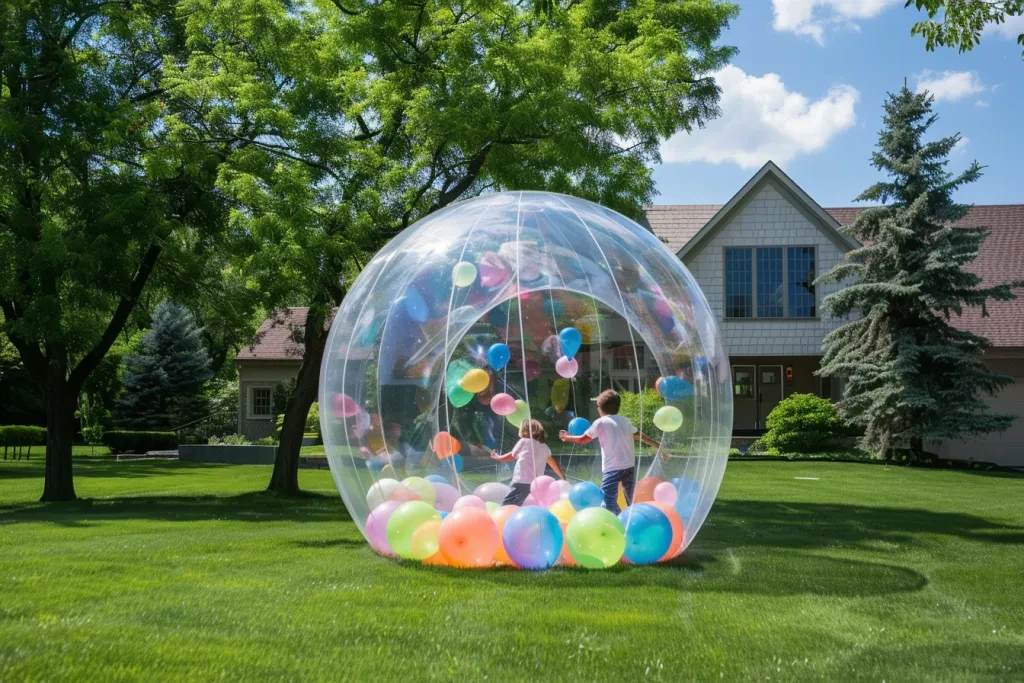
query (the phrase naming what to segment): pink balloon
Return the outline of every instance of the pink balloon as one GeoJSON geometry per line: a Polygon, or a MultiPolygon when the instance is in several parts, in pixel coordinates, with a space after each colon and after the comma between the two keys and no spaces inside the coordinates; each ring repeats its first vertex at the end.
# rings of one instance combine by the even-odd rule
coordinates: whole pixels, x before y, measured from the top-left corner
{"type": "Polygon", "coordinates": [[[432,482],[435,492],[435,501],[434,505],[435,509],[445,512],[451,512],[455,504],[461,496],[460,491],[453,486],[449,484],[441,482],[432,482]]]}
{"type": "Polygon", "coordinates": [[[468,507],[475,507],[486,511],[486,504],[481,498],[475,495],[466,495],[459,498],[454,504],[452,508],[452,511],[468,507]]]}
{"type": "Polygon", "coordinates": [[[578,362],[574,359],[570,359],[562,355],[555,363],[556,372],[563,378],[571,378],[575,377],[578,371],[578,362]]]}
{"type": "Polygon", "coordinates": [[[490,403],[490,407],[497,415],[506,416],[514,412],[516,408],[515,399],[507,393],[498,393],[493,396],[490,403]]]}
{"type": "Polygon", "coordinates": [[[529,494],[523,503],[521,507],[531,506],[535,506],[539,505],[539,503],[533,494],[529,494]]]}
{"type": "Polygon", "coordinates": [[[382,554],[394,557],[395,555],[387,540],[387,522],[392,514],[404,501],[389,500],[376,507],[368,517],[366,525],[366,535],[373,549],[382,554]]]}
{"type": "Polygon", "coordinates": [[[535,496],[539,493],[545,490],[550,486],[556,482],[551,476],[543,475],[535,478],[531,483],[530,490],[535,496]]]}
{"type": "Polygon", "coordinates": [[[502,503],[506,495],[510,492],[511,488],[507,485],[499,482],[489,482],[480,485],[474,490],[473,494],[481,499],[485,502],[493,502],[498,504],[502,503]]]}
{"type": "Polygon", "coordinates": [[[390,493],[388,497],[388,501],[406,502],[411,501],[417,501],[421,500],[420,496],[411,490],[403,486],[398,488],[397,488],[390,493]]]}
{"type": "Polygon", "coordinates": [[[505,260],[495,253],[486,253],[479,260],[477,266],[481,285],[486,288],[492,288],[497,287],[507,282],[510,278],[509,267],[505,260]]]}
{"type": "Polygon", "coordinates": [[[525,367],[525,375],[528,382],[539,378],[541,373],[540,364],[537,360],[532,358],[526,360],[525,367]]]}
{"type": "Polygon", "coordinates": [[[544,341],[541,347],[542,351],[549,356],[555,362],[561,355],[559,339],[557,335],[549,335],[544,341]]]}
{"type": "Polygon", "coordinates": [[[572,487],[571,483],[565,480],[558,480],[556,483],[559,493],[559,499],[568,499],[568,497],[572,487]]]}
{"type": "Polygon", "coordinates": [[[678,497],[678,493],[675,487],[671,482],[663,481],[654,488],[653,494],[655,502],[656,501],[673,507],[678,497]]]}
{"type": "Polygon", "coordinates": [[[543,475],[534,480],[531,484],[531,493],[540,505],[546,507],[558,500],[560,493],[560,489],[556,481],[551,476],[543,475]]]}
{"type": "Polygon", "coordinates": [[[343,418],[353,417],[359,413],[359,407],[355,400],[346,394],[342,393],[337,393],[332,396],[332,407],[336,417],[343,418]]]}

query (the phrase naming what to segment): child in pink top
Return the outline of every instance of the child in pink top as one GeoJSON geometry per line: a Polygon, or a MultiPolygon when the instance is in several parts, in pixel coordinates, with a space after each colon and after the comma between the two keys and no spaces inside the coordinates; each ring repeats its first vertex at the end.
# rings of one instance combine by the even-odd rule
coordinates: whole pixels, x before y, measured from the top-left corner
{"type": "Polygon", "coordinates": [[[509,453],[501,455],[492,450],[490,458],[500,461],[516,460],[511,484],[512,488],[503,501],[501,505],[522,505],[529,494],[531,484],[535,478],[543,475],[547,462],[551,455],[549,447],[545,445],[546,433],[540,422],[532,418],[522,421],[520,428],[520,439],[509,453]]]}

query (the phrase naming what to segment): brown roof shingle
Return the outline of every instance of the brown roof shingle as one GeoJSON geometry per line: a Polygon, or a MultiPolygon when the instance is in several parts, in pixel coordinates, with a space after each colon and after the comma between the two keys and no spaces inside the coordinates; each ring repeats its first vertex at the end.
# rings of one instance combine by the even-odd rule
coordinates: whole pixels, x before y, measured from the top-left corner
{"type": "Polygon", "coordinates": [[[308,311],[308,307],[291,307],[277,309],[262,323],[255,336],[252,344],[241,349],[236,356],[236,360],[287,361],[302,361],[303,350],[302,345],[293,340],[294,330],[301,330],[305,324],[308,311]]]}

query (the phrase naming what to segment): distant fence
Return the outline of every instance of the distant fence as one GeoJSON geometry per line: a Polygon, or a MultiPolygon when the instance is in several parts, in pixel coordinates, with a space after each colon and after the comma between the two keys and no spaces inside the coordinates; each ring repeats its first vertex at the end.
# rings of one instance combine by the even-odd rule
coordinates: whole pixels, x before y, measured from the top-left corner
{"type": "Polygon", "coordinates": [[[218,437],[237,433],[238,427],[238,417],[236,411],[221,411],[182,425],[174,429],[178,436],[178,444],[206,444],[211,437],[218,437]]]}

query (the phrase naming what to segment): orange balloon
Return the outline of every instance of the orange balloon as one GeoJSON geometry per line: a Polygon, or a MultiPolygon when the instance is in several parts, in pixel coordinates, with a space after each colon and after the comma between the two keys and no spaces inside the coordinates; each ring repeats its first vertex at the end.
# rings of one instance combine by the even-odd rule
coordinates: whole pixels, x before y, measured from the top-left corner
{"type": "Polygon", "coordinates": [[[573,567],[578,566],[578,564],[572,556],[569,550],[566,531],[568,524],[563,522],[561,525],[563,536],[563,544],[557,564],[573,567]]]}
{"type": "Polygon", "coordinates": [[[449,514],[442,522],[439,537],[440,551],[453,566],[468,568],[488,567],[492,565],[500,542],[496,525],[487,512],[481,508],[462,507],[449,514]]]}
{"type": "Polygon", "coordinates": [[[441,431],[436,434],[433,439],[433,448],[438,458],[443,459],[452,456],[460,451],[461,447],[461,442],[457,439],[453,437],[447,432],[441,431]]]}
{"type": "Polygon", "coordinates": [[[439,566],[450,566],[449,562],[444,556],[442,552],[439,551],[422,561],[424,565],[439,566]]]}
{"type": "Polygon", "coordinates": [[[498,532],[499,542],[494,558],[497,563],[512,566],[517,566],[507,553],[501,540],[504,526],[508,519],[513,514],[520,509],[520,506],[514,505],[505,505],[494,511],[491,515],[492,520],[494,521],[498,532]]]}
{"type": "Polygon", "coordinates": [[[680,517],[673,507],[664,503],[654,501],[650,503],[664,513],[668,518],[670,522],[672,530],[672,538],[667,552],[657,561],[661,562],[674,557],[681,545],[684,537],[684,530],[683,523],[680,517]]]}
{"type": "Polygon", "coordinates": [[[637,482],[634,492],[633,499],[634,504],[639,503],[654,502],[654,488],[663,481],[656,477],[644,477],[637,482]]]}
{"type": "Polygon", "coordinates": [[[369,448],[377,454],[385,449],[385,443],[382,431],[378,428],[374,428],[366,433],[366,440],[369,448]]]}

